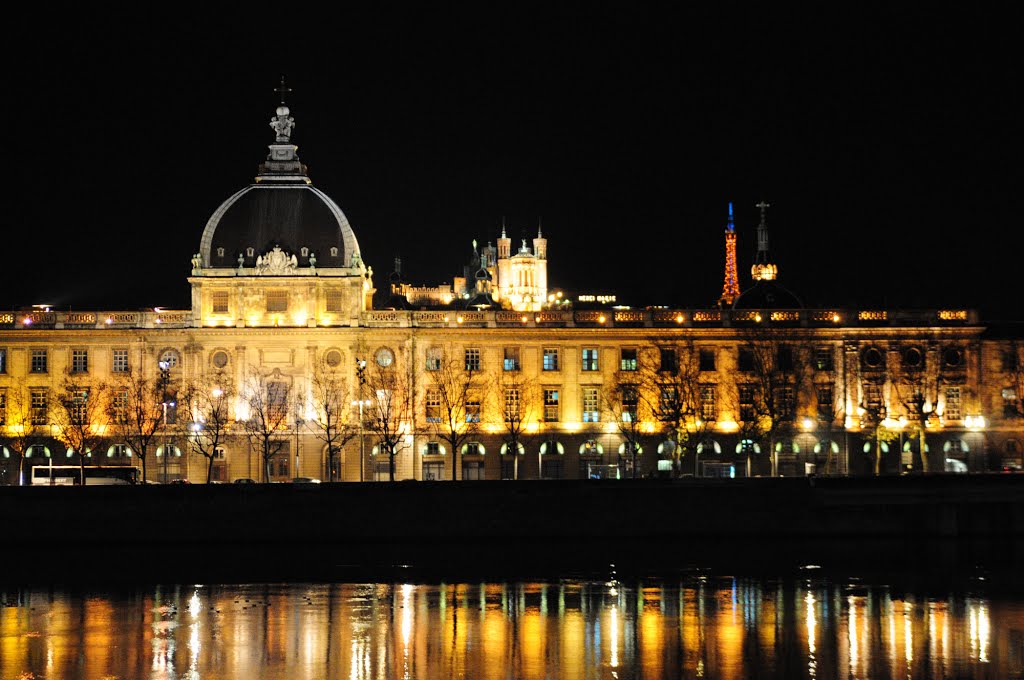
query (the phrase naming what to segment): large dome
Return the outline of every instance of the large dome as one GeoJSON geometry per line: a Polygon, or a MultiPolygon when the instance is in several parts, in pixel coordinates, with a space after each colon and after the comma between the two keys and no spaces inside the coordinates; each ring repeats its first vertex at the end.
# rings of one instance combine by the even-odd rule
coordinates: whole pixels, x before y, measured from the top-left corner
{"type": "Polygon", "coordinates": [[[237,192],[220,205],[208,221],[203,233],[199,252],[203,269],[255,267],[259,258],[277,248],[297,258],[297,265],[304,267],[314,265],[318,268],[340,268],[356,266],[361,262],[358,243],[345,215],[333,200],[310,183],[305,166],[299,160],[296,145],[291,143],[291,132],[295,124],[288,108],[283,102],[270,122],[276,136],[253,184],[237,192]]]}
{"type": "Polygon", "coordinates": [[[265,182],[260,181],[239,191],[225,201],[210,218],[203,233],[200,251],[204,268],[234,268],[239,266],[239,255],[243,256],[243,266],[255,267],[256,258],[279,246],[284,252],[297,255],[299,266],[309,266],[309,255],[315,256],[316,267],[349,267],[354,253],[359,253],[358,243],[345,215],[333,200],[320,190],[308,184],[265,182]]]}
{"type": "Polygon", "coordinates": [[[733,309],[800,309],[805,306],[796,295],[773,280],[761,280],[741,293],[733,304],[733,309]]]}

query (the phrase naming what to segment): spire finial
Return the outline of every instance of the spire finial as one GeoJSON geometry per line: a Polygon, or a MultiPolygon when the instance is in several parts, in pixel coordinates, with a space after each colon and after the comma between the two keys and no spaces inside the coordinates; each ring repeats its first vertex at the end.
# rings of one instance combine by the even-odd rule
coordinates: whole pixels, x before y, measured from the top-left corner
{"type": "Polygon", "coordinates": [[[733,204],[730,200],[728,203],[728,211],[727,232],[735,232],[734,221],[733,204]]]}
{"type": "Polygon", "coordinates": [[[502,216],[501,220],[502,230],[502,234],[501,238],[507,238],[506,233],[506,227],[505,216],[502,216]]]}
{"type": "Polygon", "coordinates": [[[768,233],[766,221],[766,211],[770,204],[763,200],[755,205],[760,209],[760,222],[757,229],[757,233],[758,249],[755,258],[755,263],[752,268],[752,277],[756,280],[774,280],[777,276],[777,266],[770,262],[768,243],[768,233]]]}
{"type": "Polygon", "coordinates": [[[280,103],[283,107],[286,104],[285,99],[285,94],[292,92],[292,88],[286,86],[286,78],[282,73],[279,87],[274,90],[279,93],[280,97],[280,103]]]}
{"type": "Polygon", "coordinates": [[[538,217],[538,233],[537,238],[543,238],[542,231],[542,221],[541,217],[538,217]]]}

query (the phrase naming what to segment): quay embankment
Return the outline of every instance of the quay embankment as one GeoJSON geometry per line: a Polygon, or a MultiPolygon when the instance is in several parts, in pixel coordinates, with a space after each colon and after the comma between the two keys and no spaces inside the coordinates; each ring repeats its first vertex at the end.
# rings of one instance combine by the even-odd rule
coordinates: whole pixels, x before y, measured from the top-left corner
{"type": "Polygon", "coordinates": [[[4,519],[8,577],[71,578],[80,573],[157,576],[191,574],[225,578],[316,578],[337,573],[392,570],[408,565],[441,571],[502,569],[570,571],[611,564],[647,569],[682,565],[820,561],[862,564],[956,560],[991,562],[1016,568],[1024,554],[1024,474],[958,475],[940,474],[901,477],[698,480],[611,480],[418,482],[374,483],[56,487],[0,487],[0,514],[4,519]]]}

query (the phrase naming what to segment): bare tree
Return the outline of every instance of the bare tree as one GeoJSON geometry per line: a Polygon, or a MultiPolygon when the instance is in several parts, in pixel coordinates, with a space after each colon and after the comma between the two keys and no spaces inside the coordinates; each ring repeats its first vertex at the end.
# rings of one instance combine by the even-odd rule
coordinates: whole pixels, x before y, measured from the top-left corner
{"type": "Polygon", "coordinates": [[[105,445],[109,440],[107,432],[108,424],[108,408],[105,397],[107,388],[102,382],[90,379],[84,375],[71,374],[65,377],[61,387],[56,394],[50,410],[52,420],[58,440],[74,453],[80,464],[80,479],[83,487],[86,483],[85,469],[86,459],[95,453],[99,455],[105,445]]]}
{"type": "Polygon", "coordinates": [[[714,407],[716,384],[702,378],[699,352],[690,341],[682,345],[671,339],[653,339],[652,344],[640,354],[640,398],[646,401],[649,412],[663,424],[667,436],[672,445],[673,476],[679,476],[684,458],[692,458],[694,476],[697,472],[697,458],[700,447],[709,442],[717,417],[714,407]]]}
{"type": "Polygon", "coordinates": [[[890,427],[891,421],[888,410],[884,401],[880,399],[866,399],[860,403],[859,408],[862,414],[861,419],[862,430],[870,438],[874,455],[873,463],[875,476],[879,476],[881,472],[882,457],[884,450],[888,448],[890,443],[898,438],[899,434],[890,427]]]}
{"type": "Polygon", "coordinates": [[[456,354],[453,347],[443,348],[432,348],[428,351],[427,382],[423,397],[423,409],[427,425],[436,435],[447,443],[452,454],[452,480],[456,482],[462,445],[480,430],[479,415],[471,412],[478,403],[480,387],[478,371],[465,365],[456,354]]]}
{"type": "Polygon", "coordinates": [[[271,460],[285,448],[285,442],[280,433],[287,428],[288,415],[292,410],[293,398],[289,386],[277,372],[266,373],[255,367],[250,367],[243,386],[241,397],[248,410],[248,416],[243,422],[243,429],[250,445],[250,449],[260,457],[264,482],[269,482],[271,477],[271,460]]]}
{"type": "Polygon", "coordinates": [[[540,403],[539,388],[536,381],[524,375],[517,367],[515,370],[504,370],[491,374],[487,382],[486,395],[489,405],[487,409],[488,421],[501,428],[506,454],[512,456],[513,464],[513,479],[519,479],[519,456],[531,439],[531,428],[537,424],[540,413],[540,403]]]}
{"type": "Polygon", "coordinates": [[[641,384],[642,374],[638,371],[618,371],[602,392],[603,409],[610,414],[624,444],[624,454],[630,462],[630,476],[636,479],[637,460],[642,451],[642,441],[644,437],[644,431],[652,429],[656,411],[650,406],[654,400],[649,394],[642,396],[643,387],[651,388],[641,384]]]}
{"type": "Polygon", "coordinates": [[[229,379],[220,372],[203,376],[189,383],[183,391],[181,399],[189,416],[188,421],[183,425],[186,429],[182,432],[192,452],[205,457],[207,464],[206,484],[211,483],[216,459],[221,448],[230,435],[232,414],[231,407],[235,399],[235,390],[229,379]]]}
{"type": "Polygon", "coordinates": [[[0,446],[5,446],[17,458],[18,468],[18,485],[24,484],[24,463],[32,446],[43,445],[49,438],[49,414],[45,414],[46,424],[38,424],[40,418],[33,418],[28,388],[23,379],[16,379],[0,397],[6,400],[3,405],[6,417],[6,428],[0,426],[0,446]]]}
{"type": "Polygon", "coordinates": [[[412,416],[413,389],[409,375],[399,367],[393,364],[383,366],[377,361],[371,361],[364,374],[370,398],[366,427],[374,436],[382,453],[388,456],[389,466],[389,480],[393,482],[395,477],[395,456],[402,448],[412,416]]]}
{"type": "Polygon", "coordinates": [[[160,429],[164,419],[164,406],[160,380],[145,377],[141,371],[129,371],[122,374],[117,374],[110,386],[110,396],[107,403],[112,439],[122,443],[140,460],[143,484],[147,479],[147,465],[149,448],[155,436],[160,429]]]}
{"type": "Polygon", "coordinates": [[[350,402],[350,392],[346,379],[322,357],[314,365],[310,380],[312,417],[308,421],[314,434],[327,447],[328,457],[328,481],[334,481],[335,465],[335,458],[345,445],[359,433],[359,425],[353,417],[350,402]]]}

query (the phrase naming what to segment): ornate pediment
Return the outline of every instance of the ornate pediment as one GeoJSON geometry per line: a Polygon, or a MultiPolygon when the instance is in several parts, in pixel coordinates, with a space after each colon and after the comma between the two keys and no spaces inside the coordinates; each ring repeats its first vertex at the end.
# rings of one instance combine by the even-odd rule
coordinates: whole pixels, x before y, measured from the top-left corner
{"type": "Polygon", "coordinates": [[[296,255],[287,253],[281,250],[279,246],[275,246],[272,250],[256,258],[256,274],[290,274],[298,267],[298,261],[296,255]]]}

